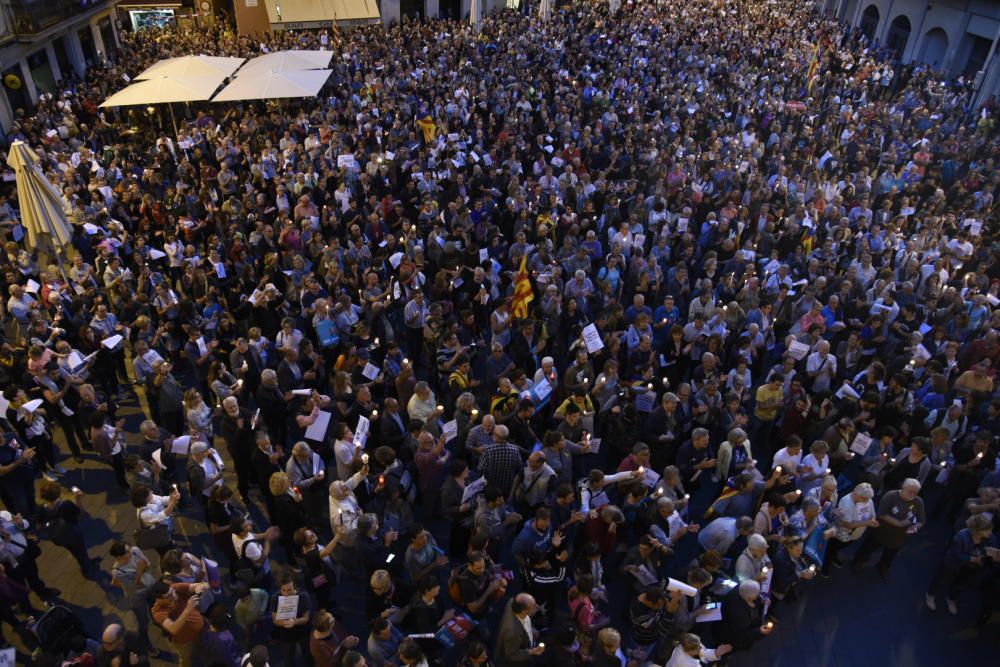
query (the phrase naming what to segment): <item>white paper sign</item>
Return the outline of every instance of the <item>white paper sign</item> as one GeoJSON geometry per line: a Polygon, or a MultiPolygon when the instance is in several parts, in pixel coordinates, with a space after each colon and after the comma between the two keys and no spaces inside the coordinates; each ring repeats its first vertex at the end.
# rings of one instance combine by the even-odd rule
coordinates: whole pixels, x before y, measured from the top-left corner
{"type": "Polygon", "coordinates": [[[103,340],[102,343],[103,346],[110,350],[114,349],[123,339],[123,336],[116,334],[103,340]]]}
{"type": "Polygon", "coordinates": [[[298,607],[299,595],[285,596],[279,595],[275,613],[275,620],[281,621],[295,620],[298,616],[298,607]]]}
{"type": "Polygon", "coordinates": [[[672,578],[668,578],[667,591],[678,591],[689,597],[694,597],[697,593],[697,589],[687,584],[672,578]]]}
{"type": "Polygon", "coordinates": [[[171,453],[183,455],[187,455],[189,451],[191,440],[191,436],[182,436],[171,441],[170,448],[171,453]]]}
{"type": "Polygon", "coordinates": [[[32,279],[28,279],[28,280],[24,288],[24,291],[35,294],[37,295],[40,288],[40,284],[32,279]]]}
{"type": "Polygon", "coordinates": [[[388,258],[393,269],[398,268],[402,260],[403,256],[403,252],[397,252],[392,255],[388,258]]]}
{"type": "Polygon", "coordinates": [[[845,382],[841,387],[835,394],[836,398],[852,398],[856,400],[860,399],[860,395],[849,384],[845,382]]]}
{"type": "Polygon", "coordinates": [[[364,369],[362,371],[362,375],[366,378],[374,382],[378,376],[380,371],[379,368],[370,362],[366,362],[364,369]]]}
{"type": "Polygon", "coordinates": [[[305,438],[309,440],[320,442],[324,441],[331,416],[330,412],[320,411],[315,421],[307,429],[305,433],[305,438]]]}
{"type": "Polygon", "coordinates": [[[485,489],[487,482],[486,477],[480,477],[480,478],[468,484],[463,491],[462,502],[463,504],[468,502],[485,489]]]}
{"type": "Polygon", "coordinates": [[[442,433],[446,442],[449,442],[457,437],[458,429],[457,420],[451,420],[443,425],[442,433]]]}
{"type": "Polygon", "coordinates": [[[810,348],[807,344],[797,341],[793,341],[789,347],[788,354],[797,361],[801,361],[803,359],[809,354],[810,348]]]}
{"type": "Polygon", "coordinates": [[[867,453],[873,441],[872,437],[864,433],[856,433],[856,435],[850,447],[850,451],[862,456],[867,453]]]}
{"type": "Polygon", "coordinates": [[[604,344],[598,331],[595,324],[589,324],[582,330],[588,353],[592,354],[604,348],[604,344]]]}
{"type": "Polygon", "coordinates": [[[361,443],[365,442],[370,431],[370,421],[366,416],[360,415],[356,430],[355,431],[355,439],[361,443]]]}

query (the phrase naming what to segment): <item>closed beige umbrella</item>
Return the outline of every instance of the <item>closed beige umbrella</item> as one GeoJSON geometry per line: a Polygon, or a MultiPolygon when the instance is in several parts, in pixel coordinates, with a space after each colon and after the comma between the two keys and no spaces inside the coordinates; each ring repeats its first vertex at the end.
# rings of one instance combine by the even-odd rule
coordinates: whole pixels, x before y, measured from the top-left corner
{"type": "Polygon", "coordinates": [[[57,257],[61,265],[60,250],[71,244],[72,232],[68,218],[69,204],[57,189],[42,172],[38,155],[23,142],[15,141],[8,152],[8,165],[15,170],[21,221],[27,236],[26,248],[36,248],[44,245],[50,239],[57,252],[57,257]]]}

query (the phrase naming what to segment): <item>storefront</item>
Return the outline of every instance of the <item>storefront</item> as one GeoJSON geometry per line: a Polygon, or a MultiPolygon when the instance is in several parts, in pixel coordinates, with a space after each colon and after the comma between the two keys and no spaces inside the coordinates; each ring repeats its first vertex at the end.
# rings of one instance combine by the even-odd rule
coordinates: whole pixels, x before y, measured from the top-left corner
{"type": "Polygon", "coordinates": [[[160,9],[136,9],[127,11],[133,32],[148,28],[159,29],[171,26],[176,22],[175,10],[171,8],[164,8],[160,9]]]}

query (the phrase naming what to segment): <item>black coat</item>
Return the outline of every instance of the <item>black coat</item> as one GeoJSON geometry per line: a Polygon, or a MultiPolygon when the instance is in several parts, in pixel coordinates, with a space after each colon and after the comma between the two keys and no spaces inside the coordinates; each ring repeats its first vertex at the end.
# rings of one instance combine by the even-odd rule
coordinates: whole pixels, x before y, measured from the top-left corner
{"type": "Polygon", "coordinates": [[[722,608],[722,618],[717,628],[717,639],[720,644],[725,643],[731,644],[735,649],[742,650],[749,649],[755,642],[761,638],[760,629],[762,625],[761,606],[761,600],[757,601],[756,606],[751,607],[739,596],[739,588],[735,587],[724,598],[722,608]]]}

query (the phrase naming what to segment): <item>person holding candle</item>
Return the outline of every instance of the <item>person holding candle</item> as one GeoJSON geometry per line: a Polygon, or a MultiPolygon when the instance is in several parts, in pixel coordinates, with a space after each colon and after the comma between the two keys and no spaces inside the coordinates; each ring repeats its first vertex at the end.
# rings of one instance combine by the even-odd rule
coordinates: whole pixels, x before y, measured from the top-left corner
{"type": "Polygon", "coordinates": [[[747,651],[758,641],[772,632],[774,624],[763,619],[763,606],[760,583],[754,580],[745,580],[726,595],[722,602],[722,618],[717,630],[716,637],[720,642],[732,646],[734,651],[747,651]]]}

